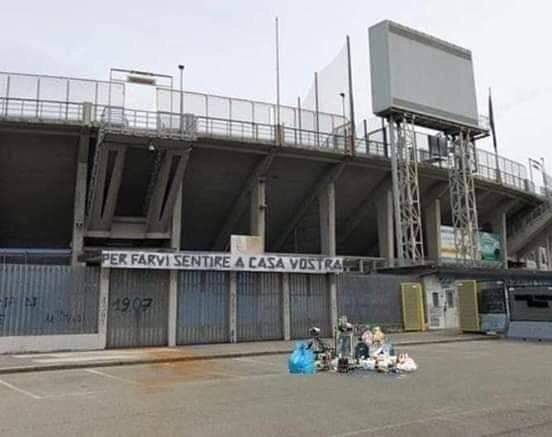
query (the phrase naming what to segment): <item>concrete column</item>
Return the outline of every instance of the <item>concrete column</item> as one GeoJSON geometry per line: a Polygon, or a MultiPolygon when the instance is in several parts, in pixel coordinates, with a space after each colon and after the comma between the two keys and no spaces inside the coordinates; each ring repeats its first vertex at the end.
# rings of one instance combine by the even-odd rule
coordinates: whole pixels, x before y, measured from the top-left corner
{"type": "Polygon", "coordinates": [[[507,260],[508,258],[507,235],[507,214],[503,212],[496,216],[494,220],[491,224],[493,233],[497,234],[500,238],[501,252],[501,260],[505,269],[509,268],[507,260]]]}
{"type": "Polygon", "coordinates": [[[377,219],[377,227],[378,237],[379,255],[385,258],[391,264],[395,256],[394,243],[393,205],[392,193],[392,189],[387,189],[376,199],[377,219]]]}
{"type": "Polygon", "coordinates": [[[536,262],[536,266],[537,270],[542,270],[541,253],[541,247],[539,246],[535,249],[534,253],[536,262]]]}
{"type": "Polygon", "coordinates": [[[264,178],[259,178],[252,191],[251,191],[250,214],[250,235],[259,236],[263,237],[263,241],[264,243],[266,232],[266,183],[264,178]]]}
{"type": "Polygon", "coordinates": [[[103,337],[102,343],[104,350],[107,346],[107,327],[109,307],[109,298],[110,276],[110,269],[102,267],[100,271],[99,297],[98,314],[98,334],[103,337]]]}
{"type": "Polygon", "coordinates": [[[74,207],[73,229],[72,242],[71,246],[72,250],[71,264],[74,266],[79,264],[78,260],[78,256],[82,253],[84,245],[84,228],[85,216],[87,183],[88,165],[89,146],[90,138],[88,134],[81,134],[79,141],[78,158],[75,184],[74,207]]]}
{"type": "Polygon", "coordinates": [[[333,334],[337,328],[337,323],[338,317],[337,310],[338,312],[337,305],[337,274],[329,274],[328,277],[329,292],[330,302],[330,317],[332,333],[333,334]]]}
{"type": "Polygon", "coordinates": [[[335,256],[336,252],[336,231],[335,208],[335,182],[330,182],[324,187],[319,195],[320,217],[321,254],[331,256],[335,256]]]}
{"type": "Polygon", "coordinates": [[[229,274],[229,306],[228,304],[229,316],[228,318],[229,322],[229,340],[232,344],[237,342],[237,272],[232,270],[229,274]]]}
{"type": "Polygon", "coordinates": [[[178,297],[178,271],[172,269],[170,272],[168,312],[168,347],[176,347],[177,316],[178,297]]]}
{"type": "Polygon", "coordinates": [[[284,340],[291,340],[291,324],[290,301],[290,292],[289,273],[282,273],[282,312],[283,330],[283,334],[284,340]]]}
{"type": "Polygon", "coordinates": [[[175,202],[172,220],[171,233],[171,248],[175,250],[180,250],[181,244],[182,213],[182,186],[180,186],[178,190],[177,195],[175,202]]]}
{"type": "MultiPolygon", "coordinates": [[[[320,222],[321,250],[322,254],[329,256],[336,256],[336,232],[335,209],[335,183],[331,182],[325,186],[319,196],[320,212],[320,222]]],[[[335,273],[328,275],[328,283],[330,303],[330,312],[332,332],[334,331],[337,325],[337,283],[335,273]]]]}
{"type": "Polygon", "coordinates": [[[551,260],[552,254],[552,237],[548,236],[547,238],[546,236],[546,254],[547,270],[552,270],[552,264],[551,260]]]}
{"type": "Polygon", "coordinates": [[[440,200],[437,198],[424,208],[423,212],[424,216],[423,219],[424,227],[424,231],[426,239],[426,248],[427,252],[426,256],[429,260],[438,261],[441,255],[441,215],[440,200]]]}
{"type": "MultiPolygon", "coordinates": [[[[168,316],[168,347],[176,347],[177,322],[178,302],[178,271],[174,270],[170,270],[169,287],[168,316]]],[[[172,219],[171,230],[171,249],[179,252],[181,245],[181,226],[182,204],[182,187],[179,187],[177,192],[172,219]]]]}

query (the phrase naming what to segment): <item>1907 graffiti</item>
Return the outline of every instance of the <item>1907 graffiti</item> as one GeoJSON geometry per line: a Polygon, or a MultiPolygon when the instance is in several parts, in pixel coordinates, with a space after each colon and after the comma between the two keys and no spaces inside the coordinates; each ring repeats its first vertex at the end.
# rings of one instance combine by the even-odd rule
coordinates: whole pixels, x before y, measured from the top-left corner
{"type": "Polygon", "coordinates": [[[146,312],[152,305],[153,299],[149,297],[139,298],[141,297],[136,297],[132,299],[128,297],[121,298],[117,298],[112,304],[113,310],[120,312],[126,312],[130,310],[146,312]]]}

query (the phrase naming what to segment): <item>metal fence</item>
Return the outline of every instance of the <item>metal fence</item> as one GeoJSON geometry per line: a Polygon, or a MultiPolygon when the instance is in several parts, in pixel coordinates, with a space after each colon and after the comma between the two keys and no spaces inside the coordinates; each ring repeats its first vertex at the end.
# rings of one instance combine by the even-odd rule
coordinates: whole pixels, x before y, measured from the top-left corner
{"type": "Polygon", "coordinates": [[[99,275],[99,268],[38,265],[19,265],[5,264],[0,266],[0,336],[27,336],[96,333],[98,325],[99,275]]]}
{"type": "Polygon", "coordinates": [[[177,331],[176,340],[177,344],[219,343],[228,341],[228,312],[229,278],[228,272],[205,271],[180,271],[178,275],[178,292],[177,331]]]}
{"type": "Polygon", "coordinates": [[[307,338],[311,327],[315,326],[319,328],[322,336],[327,337],[331,336],[330,308],[329,289],[326,275],[290,274],[290,305],[291,337],[295,339],[307,338]]]}
{"type": "Polygon", "coordinates": [[[0,248],[0,265],[5,264],[23,264],[46,265],[69,265],[71,261],[71,250],[65,249],[14,249],[0,248]]]}
{"type": "MultiPolygon", "coordinates": [[[[525,165],[488,151],[480,149],[476,149],[476,154],[475,165],[476,171],[475,176],[479,178],[503,184],[526,192],[528,173],[525,165]]],[[[386,140],[390,136],[387,131],[384,133],[383,129],[378,129],[367,134],[362,138],[357,138],[355,142],[355,152],[362,155],[376,156],[390,158],[391,151],[390,146],[386,140]]],[[[417,155],[413,156],[420,165],[448,169],[449,163],[447,156],[438,156],[434,155],[430,152],[429,141],[429,134],[421,132],[416,132],[417,155]]]]}
{"type": "Polygon", "coordinates": [[[279,339],[283,338],[282,315],[282,300],[281,273],[265,273],[237,272],[237,341],[253,341],[279,339]]]}
{"type": "Polygon", "coordinates": [[[75,104],[87,102],[99,106],[125,106],[125,87],[123,83],[115,82],[53,76],[0,72],[0,97],[7,99],[16,99],[75,104]]]}
{"type": "Polygon", "coordinates": [[[377,274],[349,274],[338,275],[337,290],[338,316],[346,315],[348,320],[356,324],[376,324],[385,328],[402,329],[402,316],[400,286],[402,282],[407,282],[409,278],[404,276],[377,274]]]}
{"type": "MultiPolygon", "coordinates": [[[[211,119],[228,120],[255,125],[276,125],[278,107],[272,103],[186,91],[182,93],[178,90],[166,88],[157,88],[157,107],[159,111],[171,113],[191,113],[197,116],[211,119]],[[182,112],[180,105],[182,101],[182,112]]],[[[340,115],[313,111],[284,105],[280,105],[279,112],[280,124],[287,128],[309,131],[335,132],[342,126],[347,123],[347,119],[340,115]]]]}
{"type": "Polygon", "coordinates": [[[544,322],[552,322],[552,309],[551,305],[552,299],[552,290],[548,287],[513,287],[509,289],[510,321],[517,321],[544,322]]]}
{"type": "Polygon", "coordinates": [[[125,347],[166,346],[168,341],[168,311],[169,271],[132,269],[113,269],[110,273],[109,307],[107,329],[107,347],[125,347]]]}

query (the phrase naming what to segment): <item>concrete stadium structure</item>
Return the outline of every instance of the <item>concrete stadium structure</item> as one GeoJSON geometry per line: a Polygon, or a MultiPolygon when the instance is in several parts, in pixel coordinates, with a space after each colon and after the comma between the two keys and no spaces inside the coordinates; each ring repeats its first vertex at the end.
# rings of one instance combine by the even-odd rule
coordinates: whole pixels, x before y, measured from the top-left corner
{"type": "MultiPolygon", "coordinates": [[[[124,84],[116,83],[120,103],[109,107],[108,96],[98,97],[98,87],[108,93],[110,83],[14,74],[0,75],[1,156],[0,241],[1,249],[71,249],[73,264],[89,249],[107,247],[141,247],[207,251],[227,249],[230,234],[263,235],[267,252],[332,253],[357,257],[379,257],[389,261],[394,258],[389,152],[381,131],[356,138],[353,150],[344,147],[348,140],[337,128],[345,122],[340,115],[329,115],[326,130],[302,129],[294,107],[282,107],[292,121],[279,127],[259,120],[274,120],[275,105],[185,92],[183,125],[179,112],[153,111],[126,108],[122,100],[124,84]],[[188,100],[205,99],[200,112],[188,113],[188,100]],[[49,88],[63,92],[51,98],[40,94],[49,88]],[[332,218],[321,231],[320,214],[332,218]],[[243,106],[242,115],[232,115],[232,107],[243,106]],[[262,107],[267,115],[255,115],[254,108],[262,107]],[[72,89],[82,94],[71,99],[72,89]]],[[[480,228],[501,234],[506,248],[503,258],[519,259],[539,245],[545,246],[549,225],[545,197],[533,191],[524,165],[499,156],[498,161],[501,178],[497,181],[494,154],[479,149],[476,189],[480,228]],[[519,229],[526,218],[536,226],[519,229]]],[[[424,230],[428,261],[439,261],[439,224],[451,224],[449,203],[447,163],[432,156],[424,148],[428,134],[418,133],[421,199],[424,211],[424,230]]],[[[302,118],[315,117],[312,111],[302,110],[302,118]]],[[[177,102],[179,91],[171,90],[177,102]]]]}
{"type": "MultiPolygon", "coordinates": [[[[522,164],[478,149],[475,187],[480,229],[500,235],[502,249],[500,262],[467,268],[441,259],[441,225],[451,225],[447,161],[431,155],[426,147],[429,132],[418,131],[418,162],[426,260],[413,265],[396,257],[390,155],[386,131],[362,132],[353,140],[340,128],[348,122],[343,117],[260,102],[180,91],[165,87],[154,88],[158,103],[155,111],[129,107],[128,85],[120,81],[101,81],[0,72],[0,256],[5,265],[54,263],[69,268],[97,264],[101,250],[135,250],[173,252],[228,252],[231,234],[260,236],[266,253],[307,254],[345,257],[345,270],[361,273],[376,270],[408,275],[444,271],[460,275],[496,278],[536,249],[546,247],[548,261],[551,255],[552,209],[546,197],[535,191],[522,164]],[[280,111],[280,125],[275,125],[276,111],[280,111]]],[[[93,281],[99,292],[92,311],[98,318],[93,333],[69,343],[52,334],[49,339],[32,337],[26,342],[8,333],[9,345],[0,338],[0,350],[24,350],[109,347],[259,339],[245,327],[240,328],[239,287],[251,279],[253,294],[257,287],[269,289],[273,286],[249,276],[202,277],[208,290],[230,290],[230,304],[224,296],[224,319],[217,333],[178,340],[180,315],[177,299],[180,280],[191,284],[195,279],[181,277],[174,271],[129,279],[120,272],[110,275],[104,268],[93,281]],[[131,281],[140,289],[140,280],[152,281],[151,290],[162,287],[167,290],[159,313],[152,315],[163,320],[163,328],[156,340],[118,340],[109,333],[109,306],[121,304],[108,299],[105,283],[131,281]]],[[[305,336],[305,332],[293,334],[293,308],[290,317],[290,290],[304,280],[314,297],[317,285],[310,278],[283,276],[269,278],[284,297],[275,297],[276,306],[284,312],[275,333],[261,338],[285,338],[305,336]]],[[[326,333],[334,326],[337,315],[336,290],[346,282],[330,274],[319,297],[329,309],[326,333]]],[[[538,267],[545,269],[538,249],[538,267]]]]}

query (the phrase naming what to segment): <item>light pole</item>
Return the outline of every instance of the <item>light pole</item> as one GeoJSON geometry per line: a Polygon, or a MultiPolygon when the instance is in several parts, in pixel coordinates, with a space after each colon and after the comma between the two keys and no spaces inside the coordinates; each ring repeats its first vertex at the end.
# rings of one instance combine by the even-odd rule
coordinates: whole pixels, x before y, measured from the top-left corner
{"type": "Polygon", "coordinates": [[[346,93],[342,92],[338,95],[340,95],[342,102],[342,114],[344,121],[344,126],[343,137],[345,151],[347,148],[347,134],[348,136],[347,129],[346,117],[345,106],[345,94],[346,93]]]}
{"type": "Polygon", "coordinates": [[[181,64],[177,66],[180,72],[180,131],[182,134],[183,128],[183,79],[184,65],[181,64]]]}

